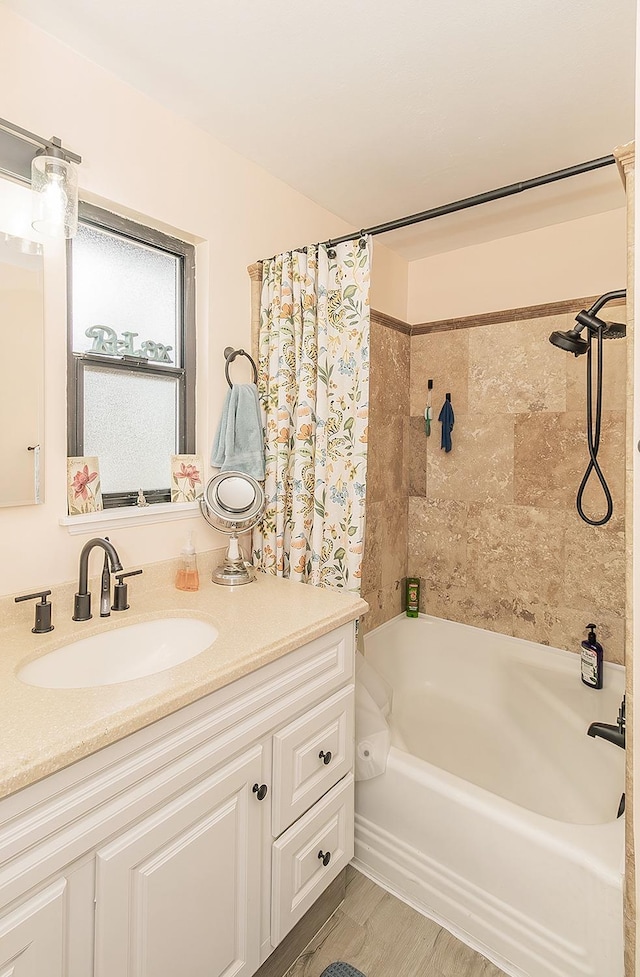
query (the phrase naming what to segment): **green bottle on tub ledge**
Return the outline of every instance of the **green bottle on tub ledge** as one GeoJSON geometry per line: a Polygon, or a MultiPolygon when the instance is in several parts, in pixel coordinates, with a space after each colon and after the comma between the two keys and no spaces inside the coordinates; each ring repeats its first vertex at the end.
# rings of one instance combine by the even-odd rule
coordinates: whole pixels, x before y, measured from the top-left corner
{"type": "Polygon", "coordinates": [[[406,578],[406,616],[417,618],[419,615],[420,578],[406,578]]]}

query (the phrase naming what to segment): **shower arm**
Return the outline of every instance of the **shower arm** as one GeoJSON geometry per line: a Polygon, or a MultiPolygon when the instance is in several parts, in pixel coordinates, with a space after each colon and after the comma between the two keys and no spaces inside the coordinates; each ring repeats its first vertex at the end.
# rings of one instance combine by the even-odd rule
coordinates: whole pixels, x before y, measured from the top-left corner
{"type": "Polygon", "coordinates": [[[610,291],[599,297],[593,304],[587,312],[588,315],[595,316],[605,304],[616,299],[626,298],[626,289],[619,289],[610,291]]]}
{"type": "MultiPolygon", "coordinates": [[[[619,289],[610,291],[599,297],[588,310],[581,310],[575,317],[577,325],[568,333],[574,337],[579,337],[583,329],[587,328],[589,335],[594,335],[606,332],[609,328],[607,323],[598,317],[598,313],[607,303],[616,299],[626,298],[626,289],[619,289]]],[[[583,348],[575,351],[576,356],[586,351],[586,342],[580,338],[578,342],[582,343],[583,348]]]]}

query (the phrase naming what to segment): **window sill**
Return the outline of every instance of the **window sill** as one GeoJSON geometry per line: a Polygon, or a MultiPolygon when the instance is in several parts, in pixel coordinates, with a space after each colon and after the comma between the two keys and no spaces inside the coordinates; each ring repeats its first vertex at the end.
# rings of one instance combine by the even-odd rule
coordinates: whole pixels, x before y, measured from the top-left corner
{"type": "Polygon", "coordinates": [[[59,519],[59,525],[66,526],[70,535],[100,533],[108,529],[125,528],[191,518],[199,512],[199,503],[195,501],[180,503],[159,503],[143,507],[131,506],[106,509],[98,512],[74,516],[65,516],[59,519]]]}

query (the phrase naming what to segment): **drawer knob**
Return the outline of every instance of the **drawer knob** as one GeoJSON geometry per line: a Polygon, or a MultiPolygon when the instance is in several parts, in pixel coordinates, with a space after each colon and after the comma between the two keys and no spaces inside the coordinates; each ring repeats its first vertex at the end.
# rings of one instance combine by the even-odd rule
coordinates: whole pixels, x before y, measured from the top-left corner
{"type": "Polygon", "coordinates": [[[266,796],[268,792],[268,788],[266,784],[259,785],[258,783],[255,783],[252,788],[253,793],[255,793],[259,801],[262,801],[266,796]]]}
{"type": "Polygon", "coordinates": [[[324,765],[328,765],[332,759],[332,755],[331,751],[323,752],[325,751],[320,751],[319,756],[320,759],[323,760],[324,765]]]}
{"type": "Polygon", "coordinates": [[[331,853],[329,852],[324,853],[321,849],[318,854],[318,859],[322,860],[323,866],[327,866],[329,864],[331,857],[331,853]]]}

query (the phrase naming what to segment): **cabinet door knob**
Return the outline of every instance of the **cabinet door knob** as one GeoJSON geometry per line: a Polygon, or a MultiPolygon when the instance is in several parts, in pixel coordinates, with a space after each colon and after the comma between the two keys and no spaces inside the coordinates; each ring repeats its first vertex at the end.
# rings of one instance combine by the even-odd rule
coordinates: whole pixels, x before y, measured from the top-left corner
{"type": "Polygon", "coordinates": [[[332,759],[332,755],[331,751],[323,752],[325,751],[320,751],[319,758],[323,760],[324,765],[328,765],[332,759]]]}
{"type": "Polygon", "coordinates": [[[318,857],[322,862],[325,867],[329,864],[331,857],[331,853],[329,852],[324,853],[321,849],[318,854],[318,857]]]}
{"type": "Polygon", "coordinates": [[[266,796],[268,792],[268,788],[266,784],[259,785],[258,783],[255,783],[252,788],[253,793],[255,793],[259,801],[262,801],[266,796]]]}

